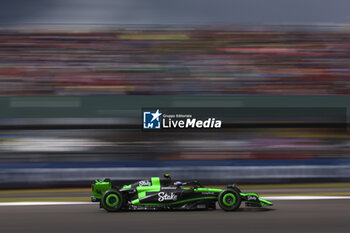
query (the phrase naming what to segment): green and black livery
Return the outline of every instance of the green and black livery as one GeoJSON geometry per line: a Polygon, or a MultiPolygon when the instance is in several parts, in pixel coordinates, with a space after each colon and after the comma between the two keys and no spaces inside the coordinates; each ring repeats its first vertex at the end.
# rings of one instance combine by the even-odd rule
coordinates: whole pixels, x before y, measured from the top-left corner
{"type": "Polygon", "coordinates": [[[90,198],[94,202],[100,202],[100,207],[110,212],[114,212],[123,210],[152,209],[187,209],[191,210],[196,209],[216,209],[216,201],[222,209],[226,211],[232,211],[237,210],[243,201],[246,206],[260,207],[271,206],[272,203],[261,198],[255,193],[242,193],[240,189],[234,185],[229,185],[223,189],[203,187],[199,182],[195,181],[190,182],[179,185],[172,184],[171,177],[167,174],[163,178],[153,177],[149,180],[142,180],[129,185],[125,185],[121,188],[114,186],[110,179],[96,180],[92,187],[93,196],[90,198]]]}

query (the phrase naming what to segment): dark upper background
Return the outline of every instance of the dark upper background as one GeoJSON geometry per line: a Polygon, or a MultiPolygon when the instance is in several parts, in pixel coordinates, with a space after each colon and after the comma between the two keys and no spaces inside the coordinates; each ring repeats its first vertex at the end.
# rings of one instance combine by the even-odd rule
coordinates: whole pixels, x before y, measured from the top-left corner
{"type": "Polygon", "coordinates": [[[350,19],[349,11],[350,7],[350,2],[347,0],[336,0],[332,1],[326,0],[242,0],[178,0],[174,1],[166,0],[149,0],[145,1],[137,0],[29,0],[2,0],[0,10],[0,23],[9,24],[37,23],[42,24],[50,23],[99,24],[219,24],[223,23],[228,24],[257,24],[264,23],[283,24],[287,23],[296,24],[341,23],[348,23],[350,19]]]}

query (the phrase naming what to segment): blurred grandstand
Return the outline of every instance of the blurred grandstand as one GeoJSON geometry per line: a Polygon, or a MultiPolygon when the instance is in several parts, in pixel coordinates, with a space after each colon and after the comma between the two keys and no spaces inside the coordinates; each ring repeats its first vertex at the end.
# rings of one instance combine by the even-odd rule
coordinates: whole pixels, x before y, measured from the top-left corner
{"type": "Polygon", "coordinates": [[[266,160],[309,161],[315,159],[329,159],[328,165],[336,160],[349,158],[349,136],[346,131],[331,127],[289,127],[285,125],[257,128],[251,127],[231,129],[224,132],[144,133],[140,131],[140,112],[142,107],[338,107],[347,108],[349,104],[350,84],[350,27],[282,27],[276,26],[254,27],[203,27],[142,27],[98,29],[44,28],[26,28],[2,27],[0,33],[0,107],[4,110],[0,111],[0,165],[5,168],[25,163],[24,167],[34,163],[124,161],[147,161],[250,160],[266,160]]]}
{"type": "Polygon", "coordinates": [[[288,27],[271,27],[260,28],[236,27],[219,28],[201,27],[197,29],[176,27],[170,28],[110,29],[82,30],[42,28],[27,29],[1,28],[0,33],[1,58],[0,63],[0,92],[1,96],[93,95],[268,95],[334,95],[349,94],[350,31],[349,27],[288,27]]]}

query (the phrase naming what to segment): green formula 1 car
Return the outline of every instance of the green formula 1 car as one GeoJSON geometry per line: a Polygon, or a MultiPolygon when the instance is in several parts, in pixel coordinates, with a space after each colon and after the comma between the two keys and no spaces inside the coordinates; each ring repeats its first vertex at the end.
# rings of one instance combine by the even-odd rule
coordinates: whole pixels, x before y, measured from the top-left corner
{"type": "Polygon", "coordinates": [[[222,209],[226,211],[232,211],[237,210],[240,206],[243,200],[246,206],[260,207],[271,206],[272,203],[261,198],[255,193],[243,193],[234,185],[228,185],[225,189],[211,188],[205,188],[196,181],[185,183],[178,181],[172,182],[169,175],[165,173],[164,178],[153,177],[149,180],[142,180],[129,185],[125,185],[121,188],[114,187],[110,179],[96,180],[92,187],[93,196],[90,198],[94,202],[100,202],[100,207],[110,212],[114,212],[124,210],[150,209],[154,210],[159,209],[216,209],[216,201],[222,209]]]}

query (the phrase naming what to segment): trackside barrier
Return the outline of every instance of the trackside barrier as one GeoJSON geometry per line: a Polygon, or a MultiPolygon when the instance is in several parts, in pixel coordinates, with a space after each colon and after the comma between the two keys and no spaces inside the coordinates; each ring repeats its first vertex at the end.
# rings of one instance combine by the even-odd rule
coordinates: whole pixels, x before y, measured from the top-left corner
{"type": "Polygon", "coordinates": [[[165,173],[169,173],[174,179],[183,180],[188,180],[195,179],[210,184],[243,183],[285,183],[293,181],[331,181],[341,181],[350,180],[350,164],[345,164],[341,165],[294,165],[288,166],[284,165],[270,166],[182,166],[154,167],[104,167],[54,168],[2,168],[0,171],[0,183],[2,188],[41,187],[70,186],[85,186],[95,179],[108,177],[115,181],[122,183],[126,181],[136,180],[154,176],[159,176],[165,173]]]}

